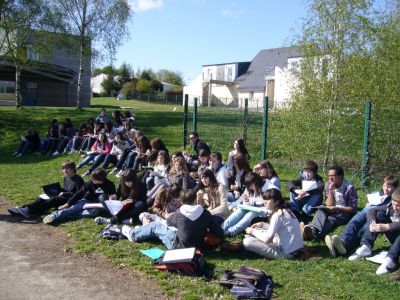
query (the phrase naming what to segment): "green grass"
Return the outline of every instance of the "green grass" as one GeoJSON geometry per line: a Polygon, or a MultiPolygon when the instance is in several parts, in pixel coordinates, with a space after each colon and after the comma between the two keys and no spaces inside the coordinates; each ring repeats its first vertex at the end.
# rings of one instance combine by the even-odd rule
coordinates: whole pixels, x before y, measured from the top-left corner
{"type": "MultiPolygon", "coordinates": [[[[125,241],[114,242],[101,239],[97,236],[101,227],[94,224],[93,220],[80,220],[60,225],[69,233],[71,242],[64,247],[83,252],[99,252],[110,258],[115,265],[131,267],[147,275],[149,279],[156,281],[170,296],[179,295],[186,299],[215,298],[230,298],[230,291],[219,286],[217,280],[225,269],[235,269],[243,264],[264,270],[273,277],[277,285],[275,291],[281,299],[393,299],[399,288],[398,283],[390,282],[388,276],[379,277],[375,275],[376,265],[363,261],[350,263],[346,258],[330,259],[322,242],[313,242],[308,244],[319,248],[325,258],[321,260],[298,261],[284,260],[276,261],[268,260],[247,252],[232,254],[223,253],[218,250],[205,252],[209,271],[214,277],[209,283],[200,278],[192,278],[169,274],[155,270],[150,260],[140,254],[138,250],[162,245],[157,241],[135,244],[125,241]]],[[[181,147],[182,115],[182,107],[173,105],[162,105],[136,101],[117,101],[103,98],[93,101],[93,107],[79,112],[69,108],[42,108],[28,107],[18,110],[12,107],[0,107],[0,194],[19,205],[33,200],[41,191],[41,185],[62,179],[60,169],[61,162],[67,157],[72,159],[76,162],[80,159],[78,155],[52,157],[27,155],[17,159],[11,156],[18,144],[18,137],[29,126],[36,128],[43,135],[49,122],[53,118],[63,119],[70,116],[76,126],[90,117],[96,117],[100,107],[106,107],[110,111],[121,106],[132,107],[131,111],[135,112],[139,127],[151,138],[158,136],[163,138],[170,150],[177,150],[181,147]]],[[[298,170],[290,168],[283,160],[275,159],[274,163],[284,186],[288,180],[297,176],[298,170]]],[[[387,247],[387,243],[380,237],[375,248],[387,247]]],[[[233,130],[229,125],[220,125],[219,130],[233,130]]],[[[360,207],[365,201],[365,193],[359,192],[361,200],[360,207]]],[[[225,149],[230,149],[233,141],[227,139],[225,149]]],[[[357,175],[349,178],[358,186],[357,175]]],[[[284,196],[289,196],[283,187],[284,196]]],[[[112,176],[112,180],[117,183],[116,179],[112,176]]],[[[253,163],[258,159],[254,158],[253,163]]]]}

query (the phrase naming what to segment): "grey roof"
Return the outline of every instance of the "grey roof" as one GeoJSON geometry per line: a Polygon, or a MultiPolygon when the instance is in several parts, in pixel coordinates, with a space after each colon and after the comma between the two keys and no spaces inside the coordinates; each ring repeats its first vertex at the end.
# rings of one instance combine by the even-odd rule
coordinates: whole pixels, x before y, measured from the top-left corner
{"type": "Polygon", "coordinates": [[[266,75],[266,72],[270,72],[272,67],[273,68],[277,66],[282,68],[287,66],[287,59],[291,57],[296,57],[300,56],[298,48],[294,47],[282,47],[284,48],[266,49],[262,50],[255,56],[250,65],[246,73],[236,78],[235,82],[239,91],[255,91],[264,90],[266,84],[264,76],[266,75]]]}

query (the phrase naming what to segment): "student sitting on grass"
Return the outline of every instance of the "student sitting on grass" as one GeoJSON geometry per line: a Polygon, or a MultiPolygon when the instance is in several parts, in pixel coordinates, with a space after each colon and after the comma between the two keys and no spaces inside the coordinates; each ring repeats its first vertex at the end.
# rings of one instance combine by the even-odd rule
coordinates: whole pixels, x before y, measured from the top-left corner
{"type": "Polygon", "coordinates": [[[232,172],[228,170],[227,174],[229,189],[228,198],[228,202],[235,202],[240,196],[244,192],[245,188],[246,188],[244,184],[245,180],[245,176],[251,171],[248,160],[246,155],[238,153],[234,157],[234,167],[232,172]]]}
{"type": "Polygon", "coordinates": [[[136,221],[141,213],[147,209],[146,200],[146,188],[144,184],[138,179],[136,174],[133,169],[127,169],[122,174],[119,186],[118,185],[116,196],[112,195],[110,198],[114,200],[121,199],[123,204],[128,206],[128,207],[116,215],[110,218],[98,217],[95,218],[95,222],[98,224],[107,224],[126,223],[131,224],[136,221]]]}
{"type": "MultiPolygon", "coordinates": [[[[366,204],[368,205],[361,211],[356,214],[346,225],[342,233],[340,236],[336,235],[331,236],[327,235],[325,238],[325,242],[329,249],[331,257],[336,257],[336,254],[344,255],[351,252],[360,245],[361,238],[366,230],[370,227],[367,221],[367,216],[368,210],[375,206],[366,204]]],[[[399,181],[397,177],[391,175],[384,178],[383,187],[378,193],[382,197],[381,199],[382,203],[378,206],[386,205],[391,202],[391,195],[399,185],[399,181]]]]}
{"type": "Polygon", "coordinates": [[[182,206],[171,216],[167,220],[167,225],[160,222],[152,222],[137,228],[133,228],[127,225],[122,226],[122,233],[131,241],[138,242],[153,238],[159,238],[168,249],[194,247],[202,249],[208,247],[204,240],[207,232],[219,238],[223,238],[223,232],[220,226],[217,224],[209,211],[204,209],[201,205],[196,205],[196,194],[190,191],[183,191],[181,194],[182,206]]]}
{"type": "Polygon", "coordinates": [[[211,169],[206,169],[200,176],[200,182],[194,190],[197,190],[197,204],[199,204],[210,211],[214,218],[217,222],[219,224],[223,223],[225,219],[229,216],[229,211],[227,203],[227,188],[223,185],[218,183],[211,169]]]}
{"type": "Polygon", "coordinates": [[[305,162],[303,169],[300,174],[300,177],[294,180],[288,181],[287,187],[290,193],[290,204],[292,212],[294,213],[299,220],[306,221],[307,219],[315,209],[314,207],[321,205],[322,201],[322,194],[324,189],[324,185],[322,177],[318,175],[318,166],[313,160],[309,160],[305,162]],[[315,182],[315,188],[308,190],[303,190],[302,185],[303,181],[311,182],[315,182]]]}
{"type": "Polygon", "coordinates": [[[228,164],[227,168],[230,173],[232,173],[234,169],[234,159],[235,155],[240,154],[244,155],[249,162],[250,158],[250,155],[246,147],[243,139],[241,138],[235,140],[233,145],[234,149],[228,153],[228,164]]]}
{"type": "Polygon", "coordinates": [[[96,203],[100,202],[100,199],[107,200],[110,195],[114,195],[116,192],[114,183],[108,180],[105,170],[98,168],[93,171],[91,175],[92,179],[84,184],[81,189],[68,199],[66,203],[58,208],[59,210],[48,215],[43,219],[43,223],[48,224],[52,223],[56,221],[59,222],[78,219],[86,217],[96,217],[99,213],[99,209],[90,209],[84,210],[83,208],[86,203],[96,203]]]}
{"type": "MultiPolygon", "coordinates": [[[[370,209],[367,214],[368,222],[368,227],[364,232],[361,238],[360,247],[348,259],[353,261],[371,255],[375,241],[379,233],[383,233],[392,245],[387,256],[381,266],[377,269],[376,274],[381,275],[394,270],[398,263],[400,251],[400,190],[398,189],[393,192],[391,201],[388,205],[378,206],[370,209]]],[[[340,253],[345,252],[346,248],[343,244],[337,243],[334,247],[340,253]]]]}
{"type": "Polygon", "coordinates": [[[16,157],[19,157],[26,153],[29,148],[31,149],[33,153],[40,150],[41,141],[39,135],[36,131],[31,128],[30,127],[27,131],[25,136],[21,135],[21,139],[20,144],[17,150],[13,155],[16,157]]]}
{"type": "Polygon", "coordinates": [[[271,161],[265,160],[263,160],[253,168],[254,172],[258,173],[266,183],[267,185],[267,182],[272,184],[275,186],[280,190],[281,190],[281,184],[277,173],[270,162],[271,161]]]}
{"type": "Polygon", "coordinates": [[[268,217],[269,223],[260,222],[254,224],[246,229],[246,235],[243,241],[244,248],[249,251],[253,252],[271,259],[289,259],[295,257],[298,250],[304,247],[298,220],[292,212],[285,208],[285,202],[280,191],[276,189],[270,189],[263,193],[264,204],[266,209],[271,211],[273,213],[268,217]]]}
{"type": "Polygon", "coordinates": [[[213,152],[210,154],[209,161],[209,168],[211,169],[215,176],[218,183],[224,185],[227,189],[228,187],[227,168],[225,164],[222,161],[222,156],[220,152],[213,152]]]}
{"type": "Polygon", "coordinates": [[[75,164],[72,160],[67,160],[62,163],[61,168],[64,176],[63,191],[59,195],[51,197],[39,197],[34,201],[21,207],[9,208],[8,210],[10,214],[15,215],[22,216],[26,218],[29,218],[43,214],[45,212],[51,208],[57,208],[65,204],[68,199],[79,190],[81,189],[84,184],[83,180],[80,176],[76,174],[76,169],[75,164]]]}
{"type": "Polygon", "coordinates": [[[358,198],[357,193],[353,185],[351,185],[348,181],[344,179],[344,170],[339,166],[331,166],[328,171],[328,181],[325,186],[325,192],[326,206],[322,208],[318,209],[311,223],[303,227],[304,229],[304,238],[307,240],[319,240],[324,239],[327,234],[334,230],[338,226],[346,224],[352,217],[357,210],[358,198]]]}

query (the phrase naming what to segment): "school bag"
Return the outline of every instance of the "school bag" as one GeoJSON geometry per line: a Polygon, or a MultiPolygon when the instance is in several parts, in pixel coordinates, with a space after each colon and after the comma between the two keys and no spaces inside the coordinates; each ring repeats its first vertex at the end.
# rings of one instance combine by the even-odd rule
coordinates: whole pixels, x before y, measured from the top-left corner
{"type": "Polygon", "coordinates": [[[111,224],[110,224],[104,228],[100,231],[99,236],[105,239],[113,240],[117,240],[126,239],[126,238],[122,233],[120,226],[111,224]]]}
{"type": "MultiPolygon", "coordinates": [[[[199,276],[203,276],[206,263],[204,256],[198,249],[194,249],[194,253],[192,258],[185,261],[175,262],[165,262],[163,259],[166,254],[161,257],[155,262],[156,264],[155,268],[159,270],[166,271],[183,275],[193,276],[194,277],[199,276]]],[[[183,250],[187,249],[177,249],[175,250],[168,250],[170,251],[183,250]]],[[[186,248],[189,249],[191,248],[186,248]]]]}
{"type": "Polygon", "coordinates": [[[232,271],[225,271],[223,278],[218,282],[224,286],[231,287],[231,295],[238,299],[271,299],[273,292],[273,282],[272,277],[268,275],[263,271],[256,269],[248,267],[242,265],[238,270],[232,271]]]}

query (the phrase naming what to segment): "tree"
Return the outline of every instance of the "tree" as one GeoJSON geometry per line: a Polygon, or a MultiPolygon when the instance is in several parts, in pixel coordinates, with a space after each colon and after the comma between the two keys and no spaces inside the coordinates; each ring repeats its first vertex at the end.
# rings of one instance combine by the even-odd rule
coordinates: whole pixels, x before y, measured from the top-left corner
{"type": "Polygon", "coordinates": [[[132,68],[130,65],[124,62],[121,66],[117,71],[117,73],[119,76],[119,82],[122,84],[126,83],[131,81],[134,75],[132,68]]]}
{"type": "Polygon", "coordinates": [[[106,77],[101,84],[104,90],[104,96],[108,96],[109,97],[111,96],[115,96],[120,89],[121,89],[121,85],[116,81],[115,76],[111,74],[106,77]]]}
{"type": "Polygon", "coordinates": [[[52,37],[50,31],[53,27],[55,18],[58,14],[52,15],[49,10],[45,0],[2,0],[0,4],[0,58],[10,62],[15,66],[15,87],[16,107],[19,108],[22,104],[22,98],[20,88],[20,80],[23,67],[27,64],[34,65],[36,61],[29,58],[32,54],[39,55],[50,55],[52,48],[48,46],[48,42],[52,37]]]}
{"type": "Polygon", "coordinates": [[[63,21],[62,28],[64,32],[79,36],[80,52],[80,64],[77,89],[77,108],[81,108],[81,93],[82,81],[85,68],[88,67],[88,58],[101,60],[107,57],[113,59],[117,48],[129,35],[127,24],[132,17],[133,12],[130,8],[127,0],[60,0],[52,2],[52,8],[54,12],[60,12],[63,16],[63,21]]]}
{"type": "Polygon", "coordinates": [[[142,71],[140,71],[140,69],[136,72],[138,80],[139,79],[152,80],[156,78],[156,76],[154,72],[150,67],[149,69],[145,69],[142,71]]]}
{"type": "Polygon", "coordinates": [[[164,69],[162,69],[157,72],[157,78],[161,81],[169,83],[175,85],[179,86],[183,86],[184,84],[183,76],[181,72],[177,71],[172,71],[164,69]]]}
{"type": "Polygon", "coordinates": [[[136,84],[136,90],[137,92],[145,94],[146,93],[151,93],[152,91],[152,84],[150,80],[143,79],[139,79],[137,83],[136,84]]]}

